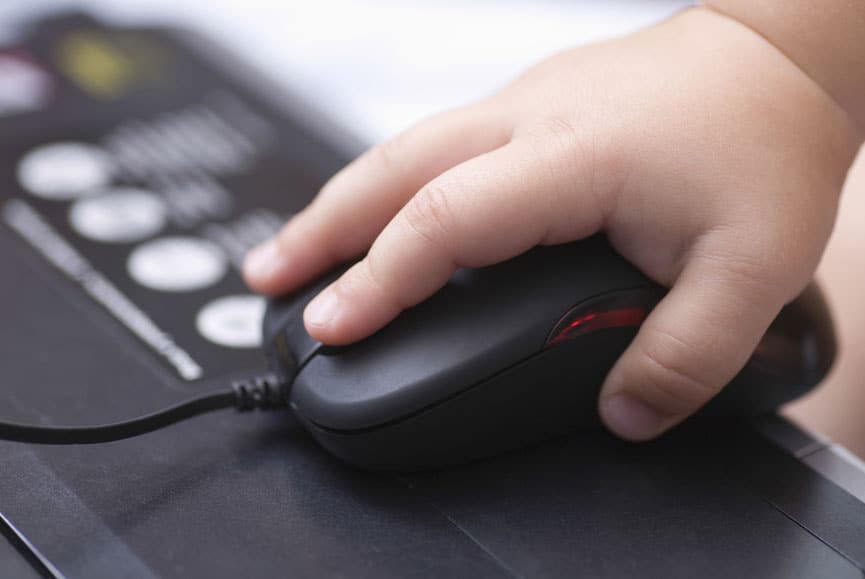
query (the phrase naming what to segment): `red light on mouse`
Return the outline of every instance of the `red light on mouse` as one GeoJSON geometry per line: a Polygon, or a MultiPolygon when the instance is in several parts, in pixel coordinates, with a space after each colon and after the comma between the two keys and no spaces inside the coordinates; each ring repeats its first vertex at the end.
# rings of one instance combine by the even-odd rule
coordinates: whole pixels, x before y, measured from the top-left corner
{"type": "Polygon", "coordinates": [[[604,329],[624,327],[639,327],[648,315],[648,311],[641,308],[627,308],[622,310],[618,310],[589,313],[571,322],[548,340],[546,345],[550,346],[573,338],[582,335],[604,329]]]}
{"type": "Polygon", "coordinates": [[[610,293],[593,298],[574,307],[562,317],[548,336],[545,346],[549,347],[572,339],[606,329],[625,328],[630,327],[635,328],[639,327],[662,296],[661,291],[654,288],[641,288],[610,293]]]}

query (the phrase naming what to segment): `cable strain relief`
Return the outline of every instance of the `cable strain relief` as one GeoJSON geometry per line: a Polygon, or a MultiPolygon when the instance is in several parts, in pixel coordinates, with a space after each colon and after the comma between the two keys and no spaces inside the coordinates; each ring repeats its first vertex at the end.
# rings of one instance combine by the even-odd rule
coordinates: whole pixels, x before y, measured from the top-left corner
{"type": "Polygon", "coordinates": [[[231,384],[236,397],[235,405],[238,411],[263,410],[282,408],[287,406],[281,382],[275,374],[267,374],[247,379],[238,380],[231,384]]]}

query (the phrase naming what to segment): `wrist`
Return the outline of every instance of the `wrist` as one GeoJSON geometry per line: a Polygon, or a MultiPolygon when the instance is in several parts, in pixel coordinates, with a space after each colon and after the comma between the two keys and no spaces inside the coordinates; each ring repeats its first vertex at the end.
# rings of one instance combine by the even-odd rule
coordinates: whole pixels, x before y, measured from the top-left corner
{"type": "Polygon", "coordinates": [[[731,115],[726,121],[744,132],[769,132],[758,138],[765,148],[760,156],[767,162],[788,150],[796,150],[801,166],[807,166],[824,177],[813,184],[815,190],[840,192],[849,169],[863,141],[865,135],[849,113],[829,93],[776,46],[750,27],[735,19],[705,7],[697,7],[682,12],[659,27],[654,36],[669,45],[680,62],[677,68],[690,79],[691,89],[696,95],[705,92],[706,106],[711,106],[716,114],[731,115]]]}
{"type": "Polygon", "coordinates": [[[816,2],[809,0],[703,0],[703,6],[707,9],[737,21],[768,41],[820,87],[848,115],[860,145],[865,137],[865,37],[862,33],[865,28],[865,3],[860,0],[823,0],[816,2]]]}

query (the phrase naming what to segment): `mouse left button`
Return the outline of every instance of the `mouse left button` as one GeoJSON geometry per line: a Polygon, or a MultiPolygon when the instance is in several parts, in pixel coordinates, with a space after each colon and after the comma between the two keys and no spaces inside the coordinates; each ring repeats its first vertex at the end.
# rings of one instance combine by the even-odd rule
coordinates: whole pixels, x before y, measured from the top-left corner
{"type": "Polygon", "coordinates": [[[314,355],[321,344],[306,332],[302,318],[302,307],[294,307],[288,306],[280,300],[273,300],[268,305],[263,324],[263,341],[266,357],[271,371],[276,374],[281,384],[290,384],[306,361],[314,355]]]}
{"type": "Polygon", "coordinates": [[[269,300],[262,324],[262,342],[271,371],[275,373],[283,384],[291,384],[299,370],[323,345],[307,334],[303,321],[303,311],[307,304],[323,289],[343,273],[349,267],[346,265],[331,272],[313,283],[289,296],[269,300]]]}

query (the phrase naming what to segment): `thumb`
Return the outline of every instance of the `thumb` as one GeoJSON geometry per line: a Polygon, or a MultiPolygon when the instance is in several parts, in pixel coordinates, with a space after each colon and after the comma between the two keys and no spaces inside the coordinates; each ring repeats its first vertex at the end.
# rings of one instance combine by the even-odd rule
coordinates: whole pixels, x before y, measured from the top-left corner
{"type": "Polygon", "coordinates": [[[609,373],[600,394],[599,407],[601,418],[609,429],[624,439],[638,441],[654,438],[696,411],[718,393],[744,366],[768,327],[783,305],[789,292],[784,284],[772,280],[771,268],[758,266],[757,260],[730,257],[730,252],[716,252],[690,258],[671,290],[645,321],[634,340],[609,373]]]}

